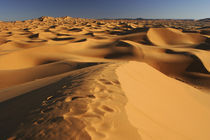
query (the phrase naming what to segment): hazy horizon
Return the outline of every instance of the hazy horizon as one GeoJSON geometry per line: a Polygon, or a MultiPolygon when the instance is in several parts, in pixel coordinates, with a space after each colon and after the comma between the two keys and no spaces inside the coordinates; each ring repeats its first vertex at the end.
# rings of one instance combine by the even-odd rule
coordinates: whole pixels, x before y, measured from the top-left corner
{"type": "MultiPolygon", "coordinates": [[[[27,20],[36,19],[43,17],[55,17],[53,18],[66,17],[79,18],[90,19],[105,20],[113,20],[111,19],[115,20],[126,19],[132,19],[130,20],[135,19],[133,20],[140,18],[147,20],[170,20],[170,19],[175,20],[196,20],[198,19],[186,18],[178,18],[180,19],[176,18],[149,18],[135,17],[131,18],[127,17],[123,17],[119,18],[118,17],[108,18],[102,18],[104,17],[100,18],[94,18],[78,17],[73,17],[68,15],[64,16],[46,16],[44,15],[42,16],[30,18],[28,18],[13,20],[0,20],[1,21],[6,21],[4,22],[11,21],[23,21],[27,20]]],[[[201,18],[204,19],[206,18],[201,18]]]]}
{"type": "Polygon", "coordinates": [[[46,1],[39,0],[33,1],[23,0],[19,1],[15,0],[2,0],[0,7],[0,20],[5,21],[25,20],[30,19],[37,18],[43,16],[59,17],[66,16],[82,18],[91,18],[95,19],[110,18],[134,18],[157,19],[201,19],[210,17],[210,11],[208,6],[210,5],[210,1],[206,0],[199,0],[201,1],[193,0],[163,0],[159,1],[155,0],[117,0],[113,1],[109,0],[103,1],[105,0],[44,0],[46,1]]]}

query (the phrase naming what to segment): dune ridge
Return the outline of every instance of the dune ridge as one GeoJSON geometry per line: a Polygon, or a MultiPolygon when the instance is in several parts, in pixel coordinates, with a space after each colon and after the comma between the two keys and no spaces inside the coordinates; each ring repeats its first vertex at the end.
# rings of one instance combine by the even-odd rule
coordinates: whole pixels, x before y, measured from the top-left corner
{"type": "Polygon", "coordinates": [[[119,67],[116,71],[123,90],[128,98],[128,102],[126,108],[130,122],[136,127],[137,127],[143,139],[169,139],[173,140],[180,139],[178,140],[187,139],[209,139],[209,133],[208,128],[210,123],[209,119],[210,111],[209,109],[210,105],[208,101],[210,100],[210,96],[182,82],[175,80],[164,75],[150,66],[146,64],[137,62],[130,62],[127,64],[125,64],[119,67]]]}
{"type": "Polygon", "coordinates": [[[209,131],[210,115],[210,62],[210,38],[208,32],[209,23],[201,21],[159,20],[100,20],[65,17],[42,17],[30,20],[0,23],[0,122],[0,139],[99,139],[110,139],[157,140],[180,139],[187,140],[210,139],[209,131]]]}

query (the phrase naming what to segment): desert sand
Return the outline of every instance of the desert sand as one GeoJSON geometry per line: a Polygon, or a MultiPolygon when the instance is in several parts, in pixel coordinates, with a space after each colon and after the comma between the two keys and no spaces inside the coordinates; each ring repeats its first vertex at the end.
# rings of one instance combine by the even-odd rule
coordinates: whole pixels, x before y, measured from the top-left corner
{"type": "Polygon", "coordinates": [[[27,139],[36,140],[46,139],[71,140],[155,140],[210,140],[210,134],[210,27],[210,22],[185,20],[100,20],[63,17],[56,18],[52,17],[41,17],[41,18],[23,21],[7,22],[0,22],[0,139],[19,140],[27,139]]]}

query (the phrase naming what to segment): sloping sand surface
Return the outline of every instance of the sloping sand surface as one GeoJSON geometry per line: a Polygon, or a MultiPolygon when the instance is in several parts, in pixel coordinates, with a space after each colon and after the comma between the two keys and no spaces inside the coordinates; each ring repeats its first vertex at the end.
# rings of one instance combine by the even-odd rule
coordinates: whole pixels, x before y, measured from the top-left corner
{"type": "Polygon", "coordinates": [[[202,36],[198,34],[188,33],[184,33],[176,29],[170,28],[150,28],[148,32],[148,36],[149,40],[155,44],[156,45],[164,46],[165,45],[180,45],[195,44],[199,44],[205,41],[205,37],[202,36]]]}
{"type": "Polygon", "coordinates": [[[208,139],[210,135],[209,133],[210,119],[210,109],[209,111],[210,103],[210,95],[202,92],[182,82],[173,79],[166,76],[148,65],[144,63],[134,62],[129,62],[128,64],[124,64],[116,70],[123,90],[128,98],[128,102],[126,108],[130,122],[137,128],[143,139],[168,139],[172,140],[191,139],[208,139]]]}
{"type": "Polygon", "coordinates": [[[209,23],[201,21],[155,20],[98,20],[64,17],[57,18],[49,17],[41,17],[41,18],[23,21],[5,22],[0,22],[0,139],[59,139],[71,139],[86,140],[90,139],[125,140],[170,140],[210,140],[210,135],[210,58],[210,38],[207,31],[209,23]]]}

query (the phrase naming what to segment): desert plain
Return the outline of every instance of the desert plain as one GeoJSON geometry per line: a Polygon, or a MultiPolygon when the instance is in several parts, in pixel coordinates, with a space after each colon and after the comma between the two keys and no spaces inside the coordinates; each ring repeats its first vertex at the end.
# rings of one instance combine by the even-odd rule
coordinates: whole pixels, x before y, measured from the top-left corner
{"type": "Polygon", "coordinates": [[[101,20],[64,17],[41,17],[36,19],[10,22],[0,22],[0,139],[19,140],[27,139],[34,140],[104,140],[210,140],[210,20],[110,20],[101,20]]]}

